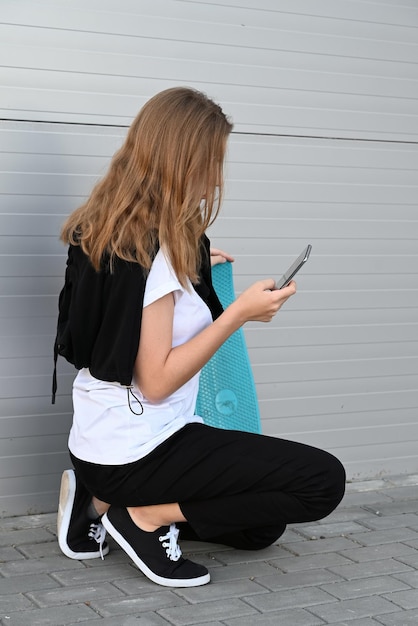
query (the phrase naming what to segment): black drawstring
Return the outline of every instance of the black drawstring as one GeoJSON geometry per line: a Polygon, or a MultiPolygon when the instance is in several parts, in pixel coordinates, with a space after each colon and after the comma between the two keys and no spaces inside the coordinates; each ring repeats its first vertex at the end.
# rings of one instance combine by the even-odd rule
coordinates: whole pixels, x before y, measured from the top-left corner
{"type": "Polygon", "coordinates": [[[143,414],[144,411],[143,406],[141,402],[132,391],[132,386],[129,386],[126,388],[127,390],[128,406],[132,413],[139,416],[143,414]],[[132,394],[133,398],[138,402],[142,410],[138,413],[133,410],[131,404],[130,398],[130,394],[132,394]]]}
{"type": "Polygon", "coordinates": [[[54,368],[53,372],[52,389],[52,404],[55,404],[56,393],[57,389],[57,368],[58,350],[57,343],[55,343],[54,348],[54,368]]]}

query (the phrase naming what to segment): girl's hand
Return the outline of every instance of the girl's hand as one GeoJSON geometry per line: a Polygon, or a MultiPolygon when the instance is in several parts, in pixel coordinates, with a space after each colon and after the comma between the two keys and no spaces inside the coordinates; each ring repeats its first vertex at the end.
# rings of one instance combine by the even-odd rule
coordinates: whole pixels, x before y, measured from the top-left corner
{"type": "Polygon", "coordinates": [[[273,279],[266,279],[257,282],[241,293],[235,302],[230,306],[235,308],[235,311],[242,324],[248,321],[270,322],[278,311],[289,298],[296,293],[296,284],[293,280],[288,286],[281,289],[275,289],[275,283],[273,279]]]}
{"type": "Polygon", "coordinates": [[[233,257],[227,253],[219,249],[215,248],[210,248],[210,255],[211,265],[212,267],[217,264],[224,263],[227,261],[231,262],[235,261],[233,257]]]}

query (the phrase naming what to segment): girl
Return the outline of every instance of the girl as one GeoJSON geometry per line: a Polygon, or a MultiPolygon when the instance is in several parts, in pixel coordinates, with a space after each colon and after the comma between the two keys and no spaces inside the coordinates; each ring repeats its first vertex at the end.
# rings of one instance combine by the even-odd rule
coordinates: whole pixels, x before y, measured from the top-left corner
{"type": "MultiPolygon", "coordinates": [[[[57,530],[62,551],[72,558],[93,558],[109,551],[103,542],[105,529],[121,546],[145,575],[160,585],[192,587],[210,582],[208,569],[183,558],[177,540],[179,532],[187,539],[211,541],[243,549],[262,549],[278,539],[288,523],[316,520],[328,515],[342,499],[345,481],[344,469],[336,458],[325,452],[305,445],[251,433],[221,430],[204,425],[195,410],[200,369],[230,335],[248,321],[269,322],[296,290],[295,282],[277,291],[271,278],[254,283],[223,312],[211,283],[209,242],[204,233],[217,216],[223,193],[223,166],[228,137],[233,127],[219,106],[203,94],[190,88],[174,88],[161,92],[147,102],[134,121],[106,176],[97,184],[87,202],[66,219],[61,237],[69,246],[65,285],[61,295],[56,349],[79,369],[73,388],[74,419],[69,438],[69,448],[74,468],[63,473],[57,530]]],[[[229,256],[214,250],[214,255],[224,261],[229,256]]]]}

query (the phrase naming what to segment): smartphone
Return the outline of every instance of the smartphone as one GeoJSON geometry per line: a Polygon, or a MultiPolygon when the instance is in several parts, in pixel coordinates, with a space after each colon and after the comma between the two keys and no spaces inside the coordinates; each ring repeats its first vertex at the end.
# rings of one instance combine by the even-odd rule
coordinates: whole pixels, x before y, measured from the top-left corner
{"type": "Polygon", "coordinates": [[[280,289],[288,285],[292,279],[301,268],[305,264],[309,257],[312,247],[309,243],[308,245],[301,254],[283,275],[280,279],[276,281],[275,289],[280,289]]]}

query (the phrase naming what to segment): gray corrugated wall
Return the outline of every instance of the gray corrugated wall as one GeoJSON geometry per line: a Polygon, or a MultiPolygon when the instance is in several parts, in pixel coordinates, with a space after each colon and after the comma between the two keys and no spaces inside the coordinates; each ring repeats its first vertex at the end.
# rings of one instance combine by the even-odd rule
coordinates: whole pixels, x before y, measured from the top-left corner
{"type": "Polygon", "coordinates": [[[51,351],[56,317],[57,295],[62,283],[66,252],[58,242],[58,232],[65,215],[79,205],[104,170],[141,104],[158,90],[183,83],[205,90],[230,112],[236,124],[229,151],[227,196],[221,217],[211,231],[213,241],[236,255],[234,273],[238,292],[256,278],[280,274],[308,241],[313,244],[312,257],[298,280],[299,293],[270,325],[250,325],[246,332],[259,395],[264,433],[302,440],[335,451],[346,464],[350,478],[418,471],[417,366],[418,355],[417,229],[417,7],[409,2],[381,2],[276,0],[211,2],[109,0],[3,1],[0,14],[0,117],[0,346],[0,512],[14,514],[55,509],[60,472],[68,463],[66,440],[71,418],[72,369],[61,360],[57,405],[50,405],[51,351]]]}

